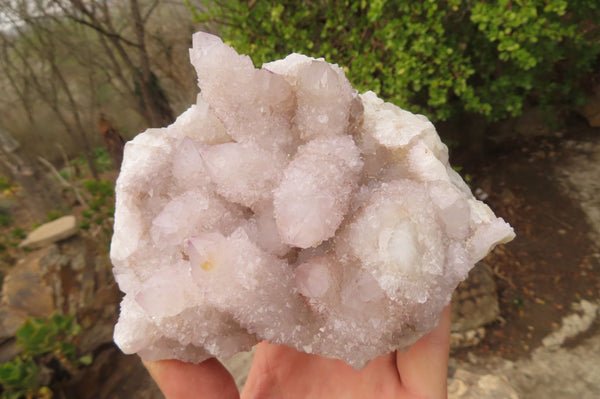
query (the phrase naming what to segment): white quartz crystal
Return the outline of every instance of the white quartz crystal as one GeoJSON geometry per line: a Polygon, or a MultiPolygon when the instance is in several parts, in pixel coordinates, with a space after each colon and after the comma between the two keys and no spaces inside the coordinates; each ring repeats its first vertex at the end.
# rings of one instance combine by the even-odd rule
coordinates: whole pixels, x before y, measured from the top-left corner
{"type": "Polygon", "coordinates": [[[442,308],[447,305],[457,284],[467,276],[468,271],[496,245],[510,241],[515,236],[511,227],[471,194],[468,187],[448,163],[448,152],[428,118],[407,112],[369,92],[359,95],[351,86],[342,69],[325,61],[294,54],[256,69],[248,56],[240,55],[214,35],[196,33],[190,53],[201,91],[196,102],[169,127],[145,131],[126,145],[122,170],[117,183],[117,202],[111,254],[116,279],[125,295],[114,337],[123,352],[138,353],[146,360],[174,358],[197,363],[211,357],[228,357],[263,340],[338,359],[359,368],[375,357],[410,345],[437,325],[442,308]]]}

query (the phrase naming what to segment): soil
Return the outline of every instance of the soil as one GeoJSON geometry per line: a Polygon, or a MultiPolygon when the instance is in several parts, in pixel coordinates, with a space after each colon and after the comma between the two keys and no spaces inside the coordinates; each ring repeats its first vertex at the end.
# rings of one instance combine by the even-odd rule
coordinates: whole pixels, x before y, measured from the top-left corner
{"type": "MultiPolygon", "coordinates": [[[[493,355],[512,360],[528,357],[534,349],[540,346],[543,338],[559,327],[561,319],[570,312],[572,303],[584,299],[597,301],[600,290],[600,272],[599,249],[592,239],[594,227],[590,224],[576,196],[566,190],[558,177],[570,158],[581,155],[588,145],[565,146],[565,143],[590,143],[599,141],[600,129],[589,128],[584,121],[574,117],[566,123],[567,129],[529,140],[514,140],[498,146],[487,156],[485,161],[465,165],[462,173],[471,176],[470,184],[473,190],[479,189],[488,196],[485,200],[495,212],[514,227],[517,237],[513,242],[495,249],[484,261],[494,269],[499,294],[501,318],[487,329],[486,337],[478,347],[456,352],[455,357],[463,360],[469,352],[483,358],[493,355]]],[[[589,334],[570,340],[569,346],[575,346],[589,334]]]]}

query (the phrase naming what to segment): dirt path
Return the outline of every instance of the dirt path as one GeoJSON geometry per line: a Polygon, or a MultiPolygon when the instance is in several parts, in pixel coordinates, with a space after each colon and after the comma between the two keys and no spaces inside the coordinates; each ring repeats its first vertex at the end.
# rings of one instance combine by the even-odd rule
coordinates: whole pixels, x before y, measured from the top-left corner
{"type": "MultiPolygon", "coordinates": [[[[489,337],[480,348],[460,353],[451,362],[451,371],[464,370],[476,376],[470,383],[484,385],[483,375],[499,379],[488,386],[487,395],[470,393],[465,384],[454,384],[462,391],[450,398],[507,397],[525,399],[544,398],[587,399],[600,398],[600,328],[598,319],[600,260],[600,132],[588,128],[586,132],[575,132],[573,139],[540,139],[533,145],[521,147],[520,155],[509,153],[498,159],[505,168],[497,177],[478,180],[490,192],[499,191],[489,199],[494,209],[514,223],[518,235],[515,243],[491,256],[491,263],[496,264],[499,275],[501,306],[505,322],[491,327],[489,337]]],[[[498,170],[499,163],[489,166],[498,170]]]]}
{"type": "MultiPolygon", "coordinates": [[[[600,397],[600,336],[597,331],[592,331],[587,338],[581,339],[573,346],[566,341],[566,346],[558,345],[553,347],[539,346],[528,357],[514,361],[496,357],[483,357],[471,355],[466,363],[456,359],[451,359],[451,372],[456,378],[450,378],[450,387],[461,386],[450,392],[449,399],[502,398],[536,399],[543,398],[584,399],[594,399],[600,397]],[[480,382],[493,378],[497,384],[484,384],[480,382]]],[[[574,329],[571,339],[582,333],[574,329]]],[[[597,307],[594,320],[597,324],[597,307]]]]}

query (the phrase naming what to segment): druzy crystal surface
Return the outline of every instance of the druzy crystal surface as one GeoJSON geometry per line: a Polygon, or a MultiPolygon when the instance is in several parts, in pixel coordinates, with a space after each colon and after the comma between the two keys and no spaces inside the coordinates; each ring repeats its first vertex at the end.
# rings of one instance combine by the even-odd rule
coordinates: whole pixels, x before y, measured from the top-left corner
{"type": "Polygon", "coordinates": [[[146,130],[126,145],[123,165],[117,184],[116,227],[110,250],[117,282],[125,294],[114,338],[125,353],[137,353],[147,360],[174,358],[197,363],[211,357],[228,357],[262,340],[345,361],[358,369],[375,357],[410,345],[437,325],[442,308],[449,303],[453,290],[473,266],[495,246],[515,237],[512,228],[472,195],[468,187],[448,163],[448,152],[427,117],[412,114],[378,98],[372,91],[358,95],[339,66],[297,54],[255,68],[249,56],[240,55],[214,35],[196,33],[190,53],[201,91],[195,103],[167,128],[146,130]]]}

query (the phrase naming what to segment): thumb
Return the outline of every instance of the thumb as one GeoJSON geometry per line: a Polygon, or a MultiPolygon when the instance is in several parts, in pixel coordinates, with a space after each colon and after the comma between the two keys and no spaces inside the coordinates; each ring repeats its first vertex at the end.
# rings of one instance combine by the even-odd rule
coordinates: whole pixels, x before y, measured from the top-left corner
{"type": "Polygon", "coordinates": [[[166,360],[144,363],[153,378],[156,382],[167,399],[239,399],[239,394],[233,378],[221,363],[216,358],[212,358],[198,364],[187,363],[176,360],[166,360]]]}

